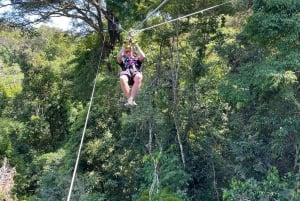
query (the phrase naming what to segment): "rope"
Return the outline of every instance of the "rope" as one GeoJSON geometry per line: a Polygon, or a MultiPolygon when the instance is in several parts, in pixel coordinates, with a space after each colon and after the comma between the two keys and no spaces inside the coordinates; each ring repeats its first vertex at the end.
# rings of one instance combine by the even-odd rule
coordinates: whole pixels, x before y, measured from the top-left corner
{"type": "Polygon", "coordinates": [[[168,0],[164,0],[158,7],[149,13],[149,14],[143,21],[139,23],[137,27],[142,26],[156,11],[157,13],[157,10],[161,8],[168,0]]]}
{"type": "Polygon", "coordinates": [[[77,157],[76,162],[73,173],[72,180],[70,186],[68,195],[67,200],[68,201],[70,201],[72,191],[75,178],[78,166],[80,155],[86,130],[90,112],[93,99],[95,90],[96,83],[98,75],[100,69],[100,65],[103,51],[104,50],[105,36],[104,37],[101,52],[99,59],[98,66],[95,79],[94,82],[92,93],[90,99],[89,107],[88,110],[87,114],[83,131],[79,148],[77,157]]]}
{"type": "Polygon", "coordinates": [[[137,32],[141,32],[147,30],[152,29],[159,26],[169,23],[185,18],[190,16],[205,12],[206,11],[211,10],[224,5],[232,2],[230,1],[228,2],[223,3],[207,8],[202,10],[186,15],[170,20],[165,22],[161,23],[148,27],[141,29],[135,31],[137,32]]]}

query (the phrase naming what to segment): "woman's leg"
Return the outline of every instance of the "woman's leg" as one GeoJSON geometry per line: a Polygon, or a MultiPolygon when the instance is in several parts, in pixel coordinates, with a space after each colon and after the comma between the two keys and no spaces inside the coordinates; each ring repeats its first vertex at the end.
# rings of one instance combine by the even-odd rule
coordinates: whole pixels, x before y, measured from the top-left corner
{"type": "Polygon", "coordinates": [[[130,86],[128,85],[128,81],[129,79],[127,75],[121,75],[119,78],[122,91],[124,94],[124,95],[127,99],[130,98],[130,86]]]}
{"type": "Polygon", "coordinates": [[[143,79],[142,73],[139,72],[134,76],[133,81],[134,79],[134,83],[132,87],[131,92],[128,99],[134,100],[137,93],[141,87],[142,83],[142,79],[143,79]]]}

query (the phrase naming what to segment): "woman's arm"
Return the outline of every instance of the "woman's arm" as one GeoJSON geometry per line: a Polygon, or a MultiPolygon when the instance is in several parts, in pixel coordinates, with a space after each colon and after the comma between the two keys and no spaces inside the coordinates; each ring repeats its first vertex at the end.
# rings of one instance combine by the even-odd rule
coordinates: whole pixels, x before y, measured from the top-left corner
{"type": "Polygon", "coordinates": [[[117,61],[119,64],[122,63],[122,59],[124,52],[124,51],[125,50],[123,46],[122,48],[117,55],[117,61]]]}
{"type": "Polygon", "coordinates": [[[143,62],[143,61],[146,57],[144,52],[142,50],[138,45],[137,43],[135,47],[135,48],[137,52],[141,62],[143,62]]]}

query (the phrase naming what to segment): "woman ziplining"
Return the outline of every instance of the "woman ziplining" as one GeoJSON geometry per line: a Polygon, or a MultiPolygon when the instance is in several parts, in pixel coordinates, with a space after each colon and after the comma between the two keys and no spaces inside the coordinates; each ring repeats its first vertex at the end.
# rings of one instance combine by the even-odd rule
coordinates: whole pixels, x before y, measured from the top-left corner
{"type": "MultiPolygon", "coordinates": [[[[137,106],[135,99],[136,93],[140,90],[143,78],[142,73],[142,64],[145,58],[145,54],[138,45],[137,42],[132,39],[135,34],[148,30],[153,29],[159,26],[169,23],[201,13],[231,3],[231,1],[223,3],[211,7],[194,12],[180,17],[144,28],[140,29],[133,29],[128,32],[121,27],[120,23],[118,26],[120,30],[127,32],[129,36],[129,40],[124,42],[122,48],[117,55],[117,62],[121,67],[121,71],[119,75],[120,83],[122,91],[124,95],[127,99],[125,106],[129,108],[133,108],[137,106]]],[[[155,13],[151,11],[151,14],[142,22],[139,24],[141,25],[152,15],[155,13]]],[[[157,7],[160,8],[163,4],[167,2],[167,0],[165,0],[157,7]]]]}
{"type": "Polygon", "coordinates": [[[135,101],[135,97],[140,88],[142,84],[143,75],[142,74],[142,64],[145,58],[145,54],[139,46],[136,41],[133,41],[130,37],[129,41],[125,41],[122,48],[117,55],[117,60],[118,64],[121,66],[121,71],[119,74],[120,85],[125,97],[127,98],[127,102],[125,103],[125,107],[132,108],[137,106],[137,104],[135,101]]]}

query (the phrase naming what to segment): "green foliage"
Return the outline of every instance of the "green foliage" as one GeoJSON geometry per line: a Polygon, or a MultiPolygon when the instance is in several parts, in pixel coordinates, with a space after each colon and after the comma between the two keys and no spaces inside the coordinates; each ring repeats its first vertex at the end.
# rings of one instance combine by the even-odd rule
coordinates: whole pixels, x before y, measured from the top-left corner
{"type": "MultiPolygon", "coordinates": [[[[162,155],[155,153],[150,154],[152,155],[148,155],[143,158],[142,170],[143,178],[140,178],[144,180],[141,184],[141,189],[142,191],[146,190],[148,194],[147,196],[151,196],[155,201],[155,197],[163,199],[167,199],[166,197],[169,193],[170,198],[174,196],[181,200],[186,198],[186,192],[184,190],[190,180],[190,176],[184,171],[180,165],[180,159],[172,154],[162,154],[162,155]],[[154,160],[157,164],[158,171],[159,177],[157,183],[155,183],[155,167],[154,160]],[[153,187],[150,194],[149,186],[153,187]],[[159,190],[162,189],[162,192],[159,190]]],[[[145,192],[144,192],[141,199],[145,199],[145,192]]]]}
{"type": "MultiPolygon", "coordinates": [[[[280,193],[278,200],[289,200],[293,198],[288,196],[283,187],[278,184],[281,189],[280,192],[276,192],[276,187],[269,186],[265,183],[260,183],[261,178],[267,174],[268,169],[273,166],[277,168],[281,175],[291,172],[295,175],[295,169],[291,168],[297,164],[295,164],[297,149],[297,130],[299,127],[297,113],[299,104],[298,81],[299,75],[296,69],[299,68],[298,56],[296,56],[299,48],[296,43],[289,45],[290,50],[286,50],[288,43],[292,41],[290,36],[295,30],[283,28],[288,21],[298,27],[294,13],[285,13],[291,8],[296,9],[299,4],[294,1],[254,1],[254,12],[245,26],[245,28],[241,34],[237,36],[238,40],[233,44],[227,43],[231,54],[229,60],[233,71],[230,71],[226,77],[224,77],[219,89],[223,99],[229,103],[232,110],[229,118],[230,138],[231,144],[229,146],[235,162],[234,168],[237,178],[244,179],[245,182],[235,183],[239,188],[240,192],[235,191],[229,196],[228,200],[241,199],[246,195],[245,199],[254,200],[265,200],[270,190],[272,194],[280,193]],[[279,11],[278,8],[286,5],[288,8],[279,11]],[[260,194],[261,189],[266,190],[260,194]],[[253,47],[255,43],[258,47],[253,47]]],[[[295,189],[295,179],[284,180],[282,183],[291,185],[288,189],[295,189]]],[[[275,180],[273,183],[280,182],[275,180]]]]}
{"type": "MultiPolygon", "coordinates": [[[[123,107],[124,100],[118,81],[116,60],[117,48],[112,51],[115,43],[109,41],[104,46],[104,54],[100,61],[101,41],[108,34],[102,31],[106,22],[98,27],[97,34],[87,34],[80,38],[43,26],[36,30],[36,35],[20,35],[19,31],[0,31],[0,63],[3,77],[0,82],[0,145],[0,157],[8,156],[13,165],[17,167],[16,186],[14,191],[21,200],[65,200],[85,122],[87,126],[72,196],[73,200],[107,200],[112,201],[151,200],[181,200],[200,201],[222,200],[235,200],[245,198],[256,200],[276,199],[287,200],[298,200],[295,190],[299,188],[299,132],[300,128],[299,109],[299,60],[298,25],[299,2],[295,1],[270,0],[266,1],[253,1],[253,12],[246,11],[246,1],[232,9],[230,4],[138,34],[136,38],[148,57],[144,64],[143,85],[136,98],[138,105],[135,109],[129,110],[123,107]],[[98,67],[100,71],[97,76],[95,92],[87,123],[86,118],[91,93],[98,67]]],[[[107,1],[107,9],[117,16],[125,28],[135,26],[153,9],[161,3],[160,1],[107,1]]],[[[203,2],[182,0],[167,3],[141,27],[149,26],[220,3],[216,0],[203,2]]],[[[110,37],[117,37],[113,31],[109,30],[110,37]]]]}
{"type": "Polygon", "coordinates": [[[72,93],[75,99],[82,101],[83,99],[84,101],[88,100],[92,91],[92,86],[94,83],[95,77],[98,67],[101,68],[99,65],[101,65],[100,61],[104,61],[100,57],[100,52],[99,43],[99,39],[96,35],[92,34],[78,41],[77,48],[75,54],[76,58],[72,60],[69,64],[75,64],[74,68],[72,69],[73,87],[72,93]]]}
{"type": "Polygon", "coordinates": [[[70,91],[68,83],[63,80],[65,66],[63,64],[67,62],[66,57],[71,56],[72,46],[68,46],[70,48],[67,52],[66,44],[70,44],[70,38],[54,29],[43,27],[37,31],[41,34],[27,41],[35,51],[29,52],[26,50],[21,50],[22,52],[20,58],[21,67],[24,74],[23,87],[22,93],[18,95],[18,99],[15,103],[17,107],[17,116],[21,117],[23,121],[28,121],[28,133],[31,133],[27,138],[27,143],[30,144],[36,148],[49,151],[51,149],[57,148],[57,141],[62,140],[67,133],[69,103],[68,105],[68,91],[70,91]],[[52,54],[56,55],[49,61],[47,54],[47,49],[52,47],[52,54]],[[44,146],[44,141],[48,145],[44,146]]]}
{"type": "MultiPolygon", "coordinates": [[[[15,178],[16,186],[15,191],[19,197],[26,199],[34,199],[38,184],[43,177],[38,173],[38,168],[34,165],[32,161],[41,154],[55,150],[60,146],[65,137],[68,132],[69,116],[74,119],[77,114],[69,112],[73,106],[69,102],[69,94],[70,88],[68,80],[64,80],[66,72],[70,72],[69,68],[66,64],[72,57],[73,38],[65,34],[54,29],[43,27],[37,31],[39,34],[30,38],[27,34],[17,40],[20,42],[15,44],[11,41],[19,36],[19,32],[12,32],[4,36],[9,37],[6,43],[11,45],[13,51],[7,51],[18,64],[14,63],[9,63],[4,65],[5,79],[0,80],[4,90],[3,97],[4,101],[1,100],[1,115],[11,117],[19,120],[14,122],[15,130],[8,129],[10,124],[9,122],[4,129],[9,131],[9,135],[3,135],[6,149],[4,153],[12,157],[12,163],[16,166],[18,174],[15,178]],[[18,90],[13,91],[13,86],[18,86],[18,90]],[[18,124],[23,125],[22,129],[18,124]]],[[[43,182],[47,185],[47,182],[43,182]]]]}
{"type": "Polygon", "coordinates": [[[291,42],[288,35],[298,31],[291,29],[287,29],[286,25],[287,21],[297,26],[297,8],[299,4],[294,1],[254,1],[254,13],[249,18],[242,33],[236,36],[237,40],[233,42],[228,40],[223,47],[229,52],[228,64],[231,66],[231,71],[223,79],[219,87],[222,98],[229,103],[232,110],[229,119],[232,137],[231,149],[234,154],[238,165],[236,165],[236,172],[242,179],[251,176],[259,178],[266,173],[267,169],[274,165],[278,168],[280,172],[288,172],[293,170],[288,167],[293,165],[292,158],[295,152],[295,142],[288,139],[295,139],[297,135],[295,129],[298,125],[297,120],[299,118],[294,115],[298,109],[298,74],[296,68],[299,68],[299,63],[296,55],[299,47],[295,43],[288,45],[287,41],[291,42]],[[296,13],[289,12],[290,9],[296,12],[296,13]],[[283,7],[286,9],[277,10],[283,7]],[[290,49],[286,50],[287,45],[290,49]]]}
{"type": "Polygon", "coordinates": [[[17,95],[22,90],[21,83],[23,78],[23,74],[21,73],[20,68],[17,64],[14,64],[14,65],[6,67],[2,67],[1,72],[1,74],[0,72],[2,78],[0,82],[0,87],[3,92],[1,93],[5,94],[5,96],[9,97],[13,97],[17,95]]]}
{"type": "Polygon", "coordinates": [[[3,90],[4,86],[3,88],[1,84],[0,87],[0,97],[1,101],[0,106],[0,116],[2,113],[2,111],[5,107],[7,103],[7,96],[4,89],[3,90]]]}
{"type": "Polygon", "coordinates": [[[10,157],[12,153],[12,143],[10,139],[10,135],[13,131],[14,133],[13,121],[11,121],[7,119],[0,119],[0,129],[2,132],[1,131],[0,142],[0,156],[1,160],[5,158],[6,157],[10,157]]]}
{"type": "Polygon", "coordinates": [[[253,7],[254,13],[249,19],[247,24],[245,28],[246,32],[250,35],[250,39],[255,42],[262,47],[276,47],[285,50],[289,47],[296,47],[297,36],[299,35],[299,18],[300,6],[299,1],[295,0],[273,0],[267,1],[259,0],[254,2],[253,7]]]}
{"type": "Polygon", "coordinates": [[[5,158],[6,157],[10,159],[8,160],[12,160],[12,165],[16,162],[13,157],[15,157],[16,147],[20,141],[19,142],[18,135],[24,132],[24,125],[20,122],[17,121],[13,119],[4,118],[0,118],[0,127],[1,133],[0,140],[1,138],[0,145],[1,143],[0,150],[0,156],[1,160],[5,158]]]}
{"type": "Polygon", "coordinates": [[[28,144],[38,150],[42,150],[46,152],[50,150],[51,150],[51,142],[51,136],[50,132],[49,125],[45,120],[46,119],[42,118],[33,115],[31,118],[31,120],[27,123],[26,128],[27,126],[27,131],[25,136],[27,137],[25,140],[28,144]]]}
{"type": "Polygon", "coordinates": [[[20,66],[16,63],[17,58],[17,51],[20,45],[18,42],[22,44],[18,31],[13,32],[5,30],[0,30],[0,41],[1,45],[0,50],[0,74],[1,78],[0,83],[0,115],[7,113],[6,108],[12,107],[12,99],[16,96],[21,92],[22,88],[21,84],[23,79],[23,75],[21,72],[20,66]]]}
{"type": "Polygon", "coordinates": [[[175,194],[170,193],[168,189],[166,189],[168,188],[164,189],[160,192],[158,192],[160,193],[153,196],[152,195],[150,200],[149,192],[145,191],[139,200],[140,201],[156,200],[159,201],[182,201],[182,199],[180,198],[175,194]]]}
{"type": "Polygon", "coordinates": [[[47,201],[61,200],[63,194],[65,194],[65,190],[66,186],[65,186],[63,181],[66,180],[66,176],[62,174],[59,170],[63,162],[65,155],[65,150],[59,150],[55,153],[49,153],[42,155],[34,159],[31,165],[31,169],[34,173],[34,177],[36,184],[34,196],[29,199],[30,201],[39,200],[49,200],[47,201]]]}
{"type": "MultiPolygon", "coordinates": [[[[258,99],[268,99],[277,95],[277,94],[286,99],[290,99],[295,96],[294,95],[294,90],[298,83],[296,74],[292,71],[288,70],[287,71],[283,71],[284,69],[276,68],[278,67],[276,64],[272,63],[271,65],[267,63],[268,64],[263,64],[260,66],[258,66],[258,68],[254,75],[254,79],[253,86],[258,96],[258,99]]],[[[282,62],[278,62],[278,65],[282,66],[282,62]]]]}
{"type": "Polygon", "coordinates": [[[271,168],[268,172],[267,176],[264,180],[260,181],[250,178],[244,181],[234,180],[231,182],[230,189],[224,189],[223,192],[223,197],[222,195],[224,201],[247,200],[255,200],[259,201],[272,200],[289,201],[298,199],[295,197],[295,189],[290,189],[289,183],[286,181],[281,179],[278,172],[277,168],[271,168]]]}
{"type": "Polygon", "coordinates": [[[105,197],[100,193],[94,193],[90,194],[92,193],[86,193],[88,194],[84,194],[80,196],[79,201],[104,201],[105,199],[105,197]]]}

